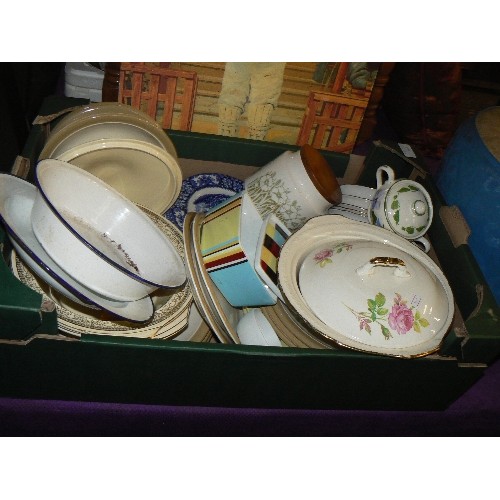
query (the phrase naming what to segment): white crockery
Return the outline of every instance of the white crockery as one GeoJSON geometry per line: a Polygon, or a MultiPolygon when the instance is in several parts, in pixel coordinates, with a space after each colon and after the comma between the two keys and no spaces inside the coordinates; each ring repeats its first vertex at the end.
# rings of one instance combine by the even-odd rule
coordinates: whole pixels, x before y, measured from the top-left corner
{"type": "Polygon", "coordinates": [[[32,230],[30,219],[36,193],[36,187],[24,180],[3,173],[0,177],[0,215],[6,226],[9,236],[14,248],[24,262],[49,286],[77,304],[89,308],[105,310],[119,317],[132,321],[142,322],[150,319],[153,314],[153,306],[150,296],[133,301],[113,301],[94,293],[76,281],[55,263],[38,242],[32,230]]]}
{"type": "Polygon", "coordinates": [[[115,189],[128,199],[157,213],[163,214],[176,200],[180,192],[182,184],[182,173],[177,160],[161,147],[136,140],[120,138],[121,139],[99,139],[83,143],[59,153],[55,151],[51,157],[70,163],[83,169],[99,178],[115,189]]]}
{"type": "Polygon", "coordinates": [[[38,159],[52,158],[55,151],[59,154],[77,145],[99,139],[134,139],[139,140],[162,147],[177,160],[177,154],[173,143],[159,124],[148,115],[142,111],[125,104],[114,102],[100,102],[77,107],[58,122],[51,132],[38,159]]]}
{"type": "Polygon", "coordinates": [[[242,344],[247,345],[256,345],[282,347],[282,345],[278,336],[269,321],[264,315],[261,310],[257,308],[252,308],[239,321],[237,327],[237,332],[242,344]]]}
{"type": "Polygon", "coordinates": [[[146,296],[159,288],[169,288],[181,286],[186,280],[184,264],[169,240],[150,219],[134,204],[101,180],[80,168],[60,160],[48,159],[39,162],[35,171],[38,188],[31,216],[33,230],[40,244],[56,263],[78,282],[104,297],[119,301],[132,301],[146,296]]]}
{"type": "Polygon", "coordinates": [[[376,189],[360,185],[344,184],[340,186],[342,194],[342,198],[345,196],[351,196],[365,200],[371,200],[375,197],[376,189]]]}
{"type": "MultiPolygon", "coordinates": [[[[154,304],[154,314],[148,321],[139,323],[122,316],[110,315],[101,307],[99,310],[80,305],[62,295],[58,290],[48,287],[46,282],[34,276],[20,258],[16,258],[14,250],[11,254],[11,265],[13,272],[19,280],[38,293],[43,294],[56,304],[58,328],[67,334],[79,336],[86,334],[170,339],[174,337],[185,328],[188,320],[190,306],[193,297],[190,286],[187,282],[181,287],[174,289],[158,289],[145,299],[141,299],[137,302],[149,300],[154,304]]],[[[144,211],[172,243],[179,255],[184,259],[184,252],[182,235],[176,227],[160,215],[142,207],[144,211]]],[[[126,309],[130,309],[130,305],[126,305],[126,309]]]]}
{"type": "Polygon", "coordinates": [[[454,302],[451,289],[442,271],[426,254],[416,249],[410,241],[379,227],[350,221],[338,216],[325,215],[311,220],[289,238],[283,247],[278,265],[281,288],[288,306],[324,341],[362,351],[406,358],[425,356],[438,350],[451,324],[454,312],[454,302]]]}
{"type": "Polygon", "coordinates": [[[341,205],[366,212],[370,209],[371,204],[371,200],[350,195],[344,195],[343,193],[341,205]]]}
{"type": "Polygon", "coordinates": [[[370,222],[367,213],[363,213],[356,210],[349,209],[345,207],[341,204],[331,208],[327,211],[329,215],[338,215],[355,221],[364,223],[369,224],[370,222]]]}
{"type": "Polygon", "coordinates": [[[245,190],[250,196],[262,217],[273,213],[292,231],[303,225],[307,219],[325,213],[329,207],[341,202],[341,191],[336,177],[331,168],[319,151],[306,144],[299,151],[286,151],[264,166],[245,180],[245,190]]]}
{"type": "Polygon", "coordinates": [[[396,179],[394,171],[390,166],[382,166],[377,169],[376,175],[377,181],[377,191],[370,207],[369,217],[372,224],[388,229],[405,238],[411,240],[419,239],[427,247],[423,237],[431,225],[433,217],[433,206],[431,198],[428,192],[420,183],[407,179],[396,179]],[[384,181],[384,174],[388,177],[384,181]]]}

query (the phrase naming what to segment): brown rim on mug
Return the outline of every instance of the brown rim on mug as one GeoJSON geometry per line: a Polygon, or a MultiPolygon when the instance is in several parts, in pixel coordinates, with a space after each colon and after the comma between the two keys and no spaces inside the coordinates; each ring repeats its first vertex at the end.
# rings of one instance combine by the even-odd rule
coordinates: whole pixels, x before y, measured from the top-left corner
{"type": "Polygon", "coordinates": [[[317,190],[325,199],[334,205],[339,204],[342,200],[342,192],[337,178],[329,164],[321,153],[309,144],[304,144],[300,149],[301,158],[306,171],[317,190]]]}

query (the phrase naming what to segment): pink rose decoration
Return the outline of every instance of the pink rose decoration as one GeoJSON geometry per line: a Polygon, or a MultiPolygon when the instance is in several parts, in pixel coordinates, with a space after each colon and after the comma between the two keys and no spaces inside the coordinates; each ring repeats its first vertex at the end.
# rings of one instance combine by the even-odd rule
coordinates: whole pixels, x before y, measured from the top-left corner
{"type": "Polygon", "coordinates": [[[328,258],[332,257],[333,253],[333,251],[329,249],[319,251],[314,257],[314,260],[320,262],[325,259],[328,258]]]}
{"type": "Polygon", "coordinates": [[[412,328],[414,323],[414,318],[413,313],[406,305],[397,303],[393,305],[391,312],[388,317],[388,322],[390,326],[393,330],[396,330],[398,334],[406,334],[412,328]]]}

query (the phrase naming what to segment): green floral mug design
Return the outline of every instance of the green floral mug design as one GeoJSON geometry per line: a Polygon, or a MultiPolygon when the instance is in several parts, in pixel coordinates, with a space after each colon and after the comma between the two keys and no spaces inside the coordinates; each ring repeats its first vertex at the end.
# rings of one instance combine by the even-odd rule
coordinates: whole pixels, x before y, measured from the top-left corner
{"type": "Polygon", "coordinates": [[[273,212],[285,225],[288,229],[293,230],[303,225],[306,221],[306,217],[302,214],[303,210],[300,204],[290,196],[291,190],[287,188],[283,180],[277,177],[276,172],[269,172],[251,182],[247,187],[247,191],[262,217],[264,217],[273,212]]]}

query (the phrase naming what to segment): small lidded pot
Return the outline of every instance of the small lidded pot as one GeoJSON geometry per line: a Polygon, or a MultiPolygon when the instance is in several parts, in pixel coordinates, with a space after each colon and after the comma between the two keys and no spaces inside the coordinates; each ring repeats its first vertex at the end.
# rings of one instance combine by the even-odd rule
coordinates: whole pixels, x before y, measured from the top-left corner
{"type": "Polygon", "coordinates": [[[388,166],[380,166],[376,172],[377,184],[377,189],[369,210],[369,219],[371,224],[388,229],[405,238],[422,244],[426,253],[431,248],[427,239],[423,237],[431,225],[433,217],[433,206],[431,198],[428,192],[420,183],[407,179],[396,179],[393,169],[388,166]],[[387,180],[383,180],[383,173],[387,174],[387,180]]]}

